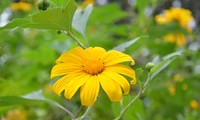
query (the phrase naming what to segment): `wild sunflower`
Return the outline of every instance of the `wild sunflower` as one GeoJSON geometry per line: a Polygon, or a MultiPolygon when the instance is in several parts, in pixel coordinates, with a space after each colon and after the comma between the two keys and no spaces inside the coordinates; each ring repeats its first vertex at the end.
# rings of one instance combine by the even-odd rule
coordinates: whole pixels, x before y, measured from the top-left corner
{"type": "MultiPolygon", "coordinates": [[[[177,22],[181,28],[185,29],[189,33],[191,33],[193,28],[195,27],[195,23],[194,19],[190,10],[182,8],[177,8],[173,7],[171,8],[166,10],[165,9],[163,13],[155,16],[155,21],[159,24],[167,24],[171,22],[177,22]]],[[[167,34],[164,36],[163,37],[164,40],[169,42],[174,43],[179,47],[184,46],[187,42],[186,36],[182,33],[169,33],[171,34],[167,34]]]]}
{"type": "Polygon", "coordinates": [[[136,83],[135,71],[129,67],[118,63],[126,62],[130,61],[132,66],[135,64],[134,60],[128,55],[121,52],[115,50],[111,50],[106,53],[106,50],[100,47],[90,47],[86,49],[80,48],[82,47],[77,47],[63,54],[57,59],[56,64],[52,69],[51,74],[51,78],[58,76],[63,76],[58,80],[57,80],[53,86],[53,89],[56,94],[60,96],[61,92],[64,91],[64,95],[67,99],[71,99],[80,87],[80,97],[82,105],[89,106],[93,105],[97,98],[99,91],[101,84],[101,86],[112,102],[116,102],[122,100],[122,89],[125,94],[128,94],[130,90],[130,85],[126,78],[123,75],[130,77],[132,79],[131,83],[136,83]]]}
{"type": "Polygon", "coordinates": [[[31,4],[24,2],[20,2],[22,1],[18,2],[15,2],[10,5],[11,9],[14,11],[21,11],[19,10],[26,12],[30,11],[31,7],[31,4]]]}
{"type": "Polygon", "coordinates": [[[175,8],[173,7],[169,9],[164,11],[163,13],[155,16],[155,19],[158,24],[166,24],[171,22],[174,21],[178,22],[179,25],[183,28],[189,31],[191,31],[194,26],[191,26],[194,21],[194,19],[190,10],[182,8],[175,8]]]}

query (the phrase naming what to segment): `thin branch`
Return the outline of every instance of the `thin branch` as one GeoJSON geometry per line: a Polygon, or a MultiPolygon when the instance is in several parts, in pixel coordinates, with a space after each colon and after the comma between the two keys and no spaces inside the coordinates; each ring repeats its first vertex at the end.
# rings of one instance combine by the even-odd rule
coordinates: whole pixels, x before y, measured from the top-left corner
{"type": "Polygon", "coordinates": [[[88,107],[86,111],[81,117],[81,119],[82,119],[87,116],[90,112],[92,108],[92,106],[88,107]]]}
{"type": "Polygon", "coordinates": [[[136,96],[124,107],[120,113],[120,115],[113,120],[120,120],[124,114],[128,109],[129,108],[130,108],[135,101],[139,98],[140,98],[141,95],[145,92],[149,85],[151,81],[150,77],[151,79],[151,76],[149,72],[148,75],[146,82],[145,82],[140,90],[136,96]]]}
{"type": "Polygon", "coordinates": [[[79,117],[76,119],[74,120],[81,120],[87,116],[88,116],[88,115],[90,112],[92,108],[92,106],[88,107],[85,113],[80,117],[79,117]]]}
{"type": "Polygon", "coordinates": [[[71,32],[64,32],[69,36],[76,42],[77,42],[77,44],[81,47],[85,49],[86,48],[75,35],[71,32]]]}
{"type": "Polygon", "coordinates": [[[75,115],[69,110],[56,102],[52,101],[53,100],[49,100],[47,101],[55,105],[60,108],[68,114],[72,119],[73,120],[75,119],[75,115]]]}

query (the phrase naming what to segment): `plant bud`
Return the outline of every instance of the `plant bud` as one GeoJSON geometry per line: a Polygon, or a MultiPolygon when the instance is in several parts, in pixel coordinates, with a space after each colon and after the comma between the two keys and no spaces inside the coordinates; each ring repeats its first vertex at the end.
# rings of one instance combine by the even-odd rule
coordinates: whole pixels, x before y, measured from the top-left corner
{"type": "Polygon", "coordinates": [[[49,1],[47,0],[39,0],[38,3],[38,9],[43,11],[46,10],[47,10],[47,9],[50,5],[49,1]]]}
{"type": "Polygon", "coordinates": [[[156,65],[154,63],[150,62],[146,64],[145,68],[149,71],[152,69],[150,68],[152,68],[156,65]]]}

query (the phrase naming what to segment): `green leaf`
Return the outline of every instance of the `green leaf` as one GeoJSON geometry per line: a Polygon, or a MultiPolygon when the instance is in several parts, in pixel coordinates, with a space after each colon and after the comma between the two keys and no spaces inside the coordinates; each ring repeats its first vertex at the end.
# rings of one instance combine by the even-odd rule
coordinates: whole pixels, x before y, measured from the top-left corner
{"type": "Polygon", "coordinates": [[[47,99],[43,97],[42,90],[37,90],[39,91],[35,91],[29,94],[22,96],[23,98],[33,100],[40,100],[44,101],[47,99]]]}
{"type": "Polygon", "coordinates": [[[80,9],[77,9],[74,15],[72,23],[73,28],[77,30],[79,33],[83,35],[84,38],[85,36],[85,31],[87,22],[90,15],[92,11],[93,7],[93,5],[91,4],[87,6],[84,10],[80,9]]]}
{"type": "Polygon", "coordinates": [[[136,0],[136,6],[140,14],[144,14],[145,12],[144,11],[147,5],[148,5],[148,1],[146,0],[142,1],[144,0],[136,0]]]}
{"type": "Polygon", "coordinates": [[[35,102],[38,102],[38,99],[37,101],[35,100],[26,99],[21,97],[15,96],[1,96],[0,99],[0,105],[1,107],[4,106],[18,105],[21,104],[27,104],[35,102]]]}
{"type": "Polygon", "coordinates": [[[165,60],[173,57],[183,55],[181,54],[185,51],[178,51],[173,53],[172,53],[165,56],[162,58],[165,60]]]}
{"type": "Polygon", "coordinates": [[[2,27],[0,27],[0,30],[6,29],[10,29],[22,26],[22,25],[30,23],[32,21],[29,19],[21,19],[17,18],[19,19],[15,19],[11,21],[11,22],[6,25],[2,27]]]}
{"type": "Polygon", "coordinates": [[[163,56],[163,61],[158,64],[155,66],[150,70],[151,78],[152,79],[165,68],[174,60],[178,57],[177,56],[181,55],[182,51],[178,52],[172,53],[168,55],[167,54],[164,58],[163,56]]]}
{"type": "MultiPolygon", "coordinates": [[[[139,99],[138,98],[130,108],[129,106],[129,108],[125,113],[123,118],[125,119],[123,120],[144,120],[145,117],[143,104],[141,100],[139,99]]],[[[123,101],[123,102],[125,105],[129,103],[134,97],[135,96],[128,95],[126,96],[124,96],[123,101]]]]}
{"type": "Polygon", "coordinates": [[[57,102],[50,99],[44,97],[43,95],[43,91],[41,90],[37,90],[39,91],[35,91],[31,93],[21,97],[23,97],[23,98],[31,100],[35,100],[42,101],[46,102],[50,104],[53,104],[58,107],[62,109],[63,109],[65,108],[58,103],[57,102]]]}
{"type": "Polygon", "coordinates": [[[109,4],[101,6],[95,7],[92,14],[91,13],[90,20],[89,18],[90,23],[97,24],[111,24],[124,18],[128,16],[127,12],[125,12],[122,10],[121,9],[118,4],[114,3],[110,4],[109,4]]]}
{"type": "Polygon", "coordinates": [[[67,6],[67,3],[71,0],[49,0],[56,5],[58,7],[62,7],[63,8],[67,6]]]}
{"type": "Polygon", "coordinates": [[[48,29],[52,29],[68,31],[72,31],[72,19],[75,11],[77,7],[77,6],[74,0],[66,0],[62,2],[60,1],[62,4],[66,3],[66,7],[64,8],[57,8],[51,9],[44,11],[42,11],[33,15],[32,16],[32,21],[28,19],[15,19],[11,22],[4,26],[5,27],[0,28],[0,30],[3,29],[7,29],[19,27],[27,28],[31,28],[48,29]]]}
{"type": "Polygon", "coordinates": [[[138,37],[134,39],[124,43],[113,48],[115,50],[121,51],[121,52],[125,51],[125,49],[129,47],[139,40],[140,39],[144,37],[148,37],[146,36],[140,36],[142,37],[138,37]]]}
{"type": "Polygon", "coordinates": [[[59,8],[51,9],[44,11],[38,13],[33,15],[32,18],[32,22],[34,23],[27,24],[22,27],[25,27],[39,28],[48,29],[54,29],[67,31],[71,31],[72,29],[72,19],[75,11],[77,7],[76,2],[75,4],[74,0],[70,0],[65,9],[59,8]]]}

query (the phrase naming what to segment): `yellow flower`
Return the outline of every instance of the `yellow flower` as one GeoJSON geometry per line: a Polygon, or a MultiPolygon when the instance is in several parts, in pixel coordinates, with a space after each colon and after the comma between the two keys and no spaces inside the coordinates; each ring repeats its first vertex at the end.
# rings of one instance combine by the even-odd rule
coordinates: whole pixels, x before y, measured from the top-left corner
{"type": "Polygon", "coordinates": [[[95,2],[95,0],[84,0],[84,4],[89,5],[90,4],[94,4],[95,2]]]}
{"type": "Polygon", "coordinates": [[[12,110],[7,113],[5,119],[8,120],[27,120],[27,114],[24,110],[18,109],[14,109],[16,110],[12,110]]]}
{"type": "Polygon", "coordinates": [[[30,11],[31,7],[32,6],[28,3],[24,2],[14,2],[16,3],[12,3],[11,6],[10,6],[13,11],[19,11],[20,10],[26,12],[30,11]]]}
{"type": "Polygon", "coordinates": [[[174,96],[176,92],[176,88],[175,84],[170,84],[168,87],[169,92],[171,96],[174,96]]]}
{"type": "Polygon", "coordinates": [[[199,108],[199,104],[197,100],[193,99],[194,100],[191,100],[190,104],[190,108],[195,110],[199,108]]]}
{"type": "Polygon", "coordinates": [[[174,43],[179,47],[184,46],[186,43],[186,39],[184,34],[178,33],[171,33],[173,34],[168,34],[163,37],[164,40],[168,42],[174,43]]]}
{"type": "Polygon", "coordinates": [[[82,105],[89,106],[93,105],[97,98],[99,91],[101,84],[101,86],[112,102],[116,102],[122,100],[122,89],[125,94],[128,94],[130,90],[130,86],[127,80],[123,75],[130,77],[133,79],[130,83],[135,83],[136,81],[135,75],[135,71],[129,67],[118,63],[126,62],[130,61],[133,66],[135,64],[134,60],[128,55],[115,50],[113,50],[106,52],[104,48],[98,47],[90,47],[86,49],[80,48],[82,47],[77,47],[63,54],[57,59],[56,64],[52,69],[51,74],[51,78],[58,76],[63,76],[53,85],[53,89],[56,94],[60,96],[61,92],[64,91],[64,95],[67,99],[71,99],[80,87],[80,97],[82,105]]]}
{"type": "Polygon", "coordinates": [[[176,82],[182,82],[183,81],[183,77],[179,74],[175,74],[175,76],[174,74],[172,80],[176,82]]]}
{"type": "MultiPolygon", "coordinates": [[[[175,8],[173,7],[167,10],[163,10],[165,11],[161,14],[155,16],[155,21],[159,24],[167,24],[174,21],[178,23],[180,26],[181,27],[189,32],[191,32],[193,27],[194,27],[194,19],[192,15],[191,11],[183,8],[175,8]]],[[[168,34],[164,36],[164,40],[168,41],[169,42],[174,43],[178,46],[181,47],[179,46],[184,46],[186,43],[186,38],[184,34],[180,33],[171,33],[173,34],[168,34]]]]}
{"type": "Polygon", "coordinates": [[[182,90],[186,91],[188,89],[188,85],[187,84],[183,84],[182,86],[182,90]]]}
{"type": "Polygon", "coordinates": [[[175,8],[173,7],[168,10],[164,10],[164,12],[162,14],[158,15],[155,16],[155,19],[158,24],[166,24],[171,22],[174,21],[178,22],[181,27],[189,31],[193,30],[192,29],[191,22],[194,22],[194,19],[191,13],[191,11],[183,8],[175,8]]]}

